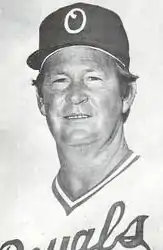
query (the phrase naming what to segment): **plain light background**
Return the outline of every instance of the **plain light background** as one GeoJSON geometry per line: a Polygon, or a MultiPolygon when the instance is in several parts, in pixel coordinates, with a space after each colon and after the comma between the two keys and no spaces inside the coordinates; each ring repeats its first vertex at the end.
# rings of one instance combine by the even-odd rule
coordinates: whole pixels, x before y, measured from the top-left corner
{"type": "MultiPolygon", "coordinates": [[[[0,3],[0,195],[5,201],[8,206],[12,206],[14,200],[18,195],[19,189],[23,194],[23,190],[30,192],[36,188],[50,187],[53,179],[59,167],[55,144],[48,130],[45,119],[38,111],[35,95],[35,89],[31,85],[31,80],[36,77],[37,72],[27,67],[26,60],[29,55],[38,48],[38,28],[43,18],[61,6],[73,3],[76,1],[34,0],[16,0],[12,1],[6,0],[1,0],[0,3]]],[[[139,0],[135,1],[129,0],[88,0],[84,2],[88,2],[101,5],[117,12],[120,16],[123,22],[130,41],[131,71],[141,77],[137,82],[138,88],[138,93],[125,128],[126,138],[131,148],[137,153],[144,156],[148,161],[153,162],[153,167],[157,164],[162,165],[163,159],[163,117],[162,113],[163,107],[163,0],[139,0]]]]}

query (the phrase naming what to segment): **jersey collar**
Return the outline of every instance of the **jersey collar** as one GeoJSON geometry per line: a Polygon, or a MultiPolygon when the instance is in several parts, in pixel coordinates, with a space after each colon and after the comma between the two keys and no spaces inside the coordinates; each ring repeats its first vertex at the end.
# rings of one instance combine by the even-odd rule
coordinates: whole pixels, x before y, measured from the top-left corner
{"type": "Polygon", "coordinates": [[[89,191],[88,192],[77,199],[73,201],[68,195],[64,192],[58,177],[57,175],[53,182],[52,187],[53,192],[57,199],[63,207],[67,215],[69,215],[74,209],[82,204],[89,199],[99,191],[106,185],[108,184],[122,173],[128,168],[136,161],[138,160],[139,156],[130,151],[130,153],[120,161],[106,178],[97,185],[94,187],[89,191]]]}

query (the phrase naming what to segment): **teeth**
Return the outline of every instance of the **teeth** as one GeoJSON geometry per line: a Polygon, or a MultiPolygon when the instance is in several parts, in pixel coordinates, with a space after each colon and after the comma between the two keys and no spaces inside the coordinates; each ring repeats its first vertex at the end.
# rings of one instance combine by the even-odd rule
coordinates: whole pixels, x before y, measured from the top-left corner
{"type": "Polygon", "coordinates": [[[70,120],[71,119],[85,119],[89,117],[88,115],[80,114],[78,115],[66,116],[66,118],[70,120]]]}

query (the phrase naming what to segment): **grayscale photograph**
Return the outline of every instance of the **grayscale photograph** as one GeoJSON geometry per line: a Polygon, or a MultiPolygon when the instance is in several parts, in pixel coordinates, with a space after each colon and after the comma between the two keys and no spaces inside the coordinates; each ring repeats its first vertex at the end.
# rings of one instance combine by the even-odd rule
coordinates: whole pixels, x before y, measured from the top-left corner
{"type": "Polygon", "coordinates": [[[1,54],[0,61],[1,69],[0,114],[0,250],[123,250],[127,249],[144,250],[163,250],[163,115],[163,2],[151,0],[137,1],[123,0],[84,0],[80,2],[72,0],[52,1],[1,0],[0,5],[1,54]]]}

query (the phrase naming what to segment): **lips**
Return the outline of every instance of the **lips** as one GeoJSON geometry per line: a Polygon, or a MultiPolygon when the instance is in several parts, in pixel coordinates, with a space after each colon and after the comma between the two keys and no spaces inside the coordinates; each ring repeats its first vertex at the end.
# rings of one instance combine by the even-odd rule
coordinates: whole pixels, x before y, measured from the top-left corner
{"type": "Polygon", "coordinates": [[[81,113],[72,113],[66,116],[64,116],[65,119],[70,120],[76,120],[87,119],[91,117],[90,115],[81,113]]]}

